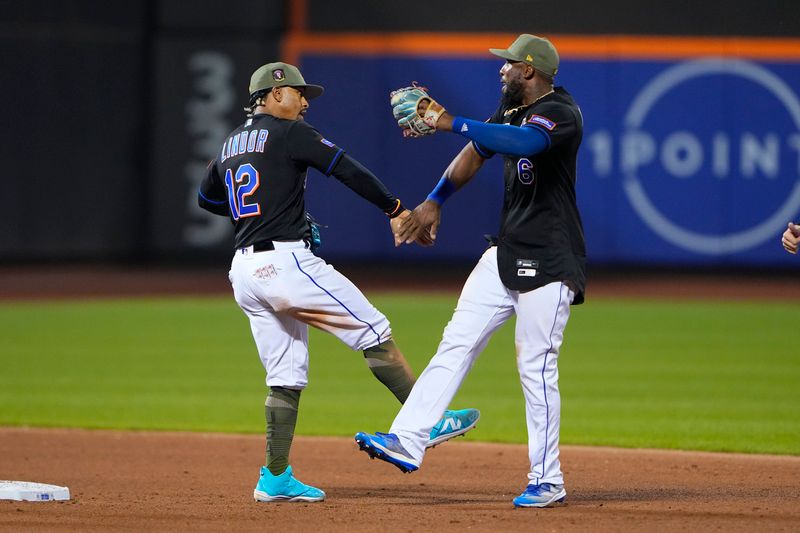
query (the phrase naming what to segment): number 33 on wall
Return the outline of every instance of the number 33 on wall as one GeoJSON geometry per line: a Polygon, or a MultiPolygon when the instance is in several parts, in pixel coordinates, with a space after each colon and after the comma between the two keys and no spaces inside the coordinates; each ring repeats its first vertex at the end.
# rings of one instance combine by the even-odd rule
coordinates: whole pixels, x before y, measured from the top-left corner
{"type": "Polygon", "coordinates": [[[239,166],[236,171],[235,178],[231,169],[227,170],[225,176],[225,184],[227,191],[230,210],[234,220],[241,218],[256,216],[261,214],[259,203],[246,203],[247,197],[255,193],[260,184],[260,179],[258,171],[250,163],[246,163],[239,166]]]}

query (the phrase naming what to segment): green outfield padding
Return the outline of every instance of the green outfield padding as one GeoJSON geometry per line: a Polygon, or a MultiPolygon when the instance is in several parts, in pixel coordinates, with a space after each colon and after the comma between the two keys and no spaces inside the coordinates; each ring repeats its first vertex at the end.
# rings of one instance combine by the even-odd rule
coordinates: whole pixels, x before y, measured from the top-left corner
{"type": "MultiPolygon", "coordinates": [[[[591,299],[586,305],[574,307],[560,358],[563,443],[788,454],[800,454],[800,359],[796,337],[799,304],[764,301],[742,302],[662,301],[591,299]]],[[[8,302],[0,304],[0,425],[242,432],[263,433],[264,376],[246,319],[230,297],[40,303],[8,302]]],[[[400,404],[370,373],[360,352],[352,352],[329,335],[311,331],[310,387],[303,393],[296,435],[352,435],[358,431],[388,430],[400,404]]],[[[481,423],[466,439],[518,443],[526,442],[522,397],[515,364],[513,325],[508,323],[495,335],[452,404],[454,408],[475,407],[482,411],[481,423]]],[[[367,294],[391,320],[397,343],[418,375],[435,351],[458,295],[390,294],[367,294]]]]}

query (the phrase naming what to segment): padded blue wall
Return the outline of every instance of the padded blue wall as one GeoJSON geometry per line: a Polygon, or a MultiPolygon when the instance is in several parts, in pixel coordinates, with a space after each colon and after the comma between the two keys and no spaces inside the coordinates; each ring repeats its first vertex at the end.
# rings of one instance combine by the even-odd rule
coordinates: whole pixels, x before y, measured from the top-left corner
{"type": "MultiPolygon", "coordinates": [[[[563,58],[557,81],[571,92],[581,106],[586,123],[579,162],[578,191],[590,262],[671,265],[698,265],[781,266],[794,259],[780,247],[780,237],[787,221],[796,217],[800,209],[800,64],[707,58],[678,61],[582,61],[563,58]]],[[[421,202],[466,140],[450,133],[419,139],[403,139],[391,116],[387,98],[391,90],[418,80],[453,113],[483,120],[493,112],[498,102],[500,60],[487,54],[487,58],[350,57],[305,54],[301,61],[306,80],[326,86],[326,95],[313,102],[306,120],[374,171],[410,208],[421,202]]],[[[308,183],[308,207],[327,226],[322,254],[334,258],[376,257],[462,259],[478,257],[485,245],[482,235],[496,232],[502,195],[502,178],[499,156],[487,162],[475,180],[446,203],[439,241],[432,249],[411,248],[394,249],[384,216],[333,179],[311,172],[308,183]]]]}

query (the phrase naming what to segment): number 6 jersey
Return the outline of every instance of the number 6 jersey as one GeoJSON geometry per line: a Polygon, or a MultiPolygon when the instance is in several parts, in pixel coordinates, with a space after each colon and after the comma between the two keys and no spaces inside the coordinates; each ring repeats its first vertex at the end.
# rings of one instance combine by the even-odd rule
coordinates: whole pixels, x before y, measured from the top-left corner
{"type": "MultiPolygon", "coordinates": [[[[585,283],[585,247],[583,229],[577,206],[575,189],[577,152],[582,138],[583,121],[579,108],[569,93],[558,86],[554,92],[529,105],[512,108],[501,106],[488,122],[536,128],[545,133],[548,139],[548,146],[544,151],[528,157],[504,156],[504,199],[499,233],[497,237],[499,274],[504,285],[513,290],[526,291],[538,288],[554,281],[565,281],[575,293],[575,305],[583,302],[585,283]]],[[[472,144],[482,157],[489,158],[495,154],[477,143],[472,144]]]]}

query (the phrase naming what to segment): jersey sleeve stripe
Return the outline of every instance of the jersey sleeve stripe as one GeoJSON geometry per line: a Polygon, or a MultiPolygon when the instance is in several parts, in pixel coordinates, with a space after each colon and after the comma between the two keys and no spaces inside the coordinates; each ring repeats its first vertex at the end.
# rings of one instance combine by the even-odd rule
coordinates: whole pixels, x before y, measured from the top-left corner
{"type": "Polygon", "coordinates": [[[228,201],[226,200],[218,201],[212,200],[203,195],[202,191],[198,190],[198,195],[205,201],[211,204],[219,205],[224,204],[228,201]]]}
{"type": "Polygon", "coordinates": [[[476,142],[472,141],[473,148],[477,151],[479,155],[485,159],[489,159],[493,157],[494,154],[489,153],[484,149],[476,142]]]}
{"type": "Polygon", "coordinates": [[[343,154],[344,150],[340,148],[334,156],[334,157],[330,164],[325,173],[326,176],[329,176],[333,169],[336,165],[343,154]]]}

